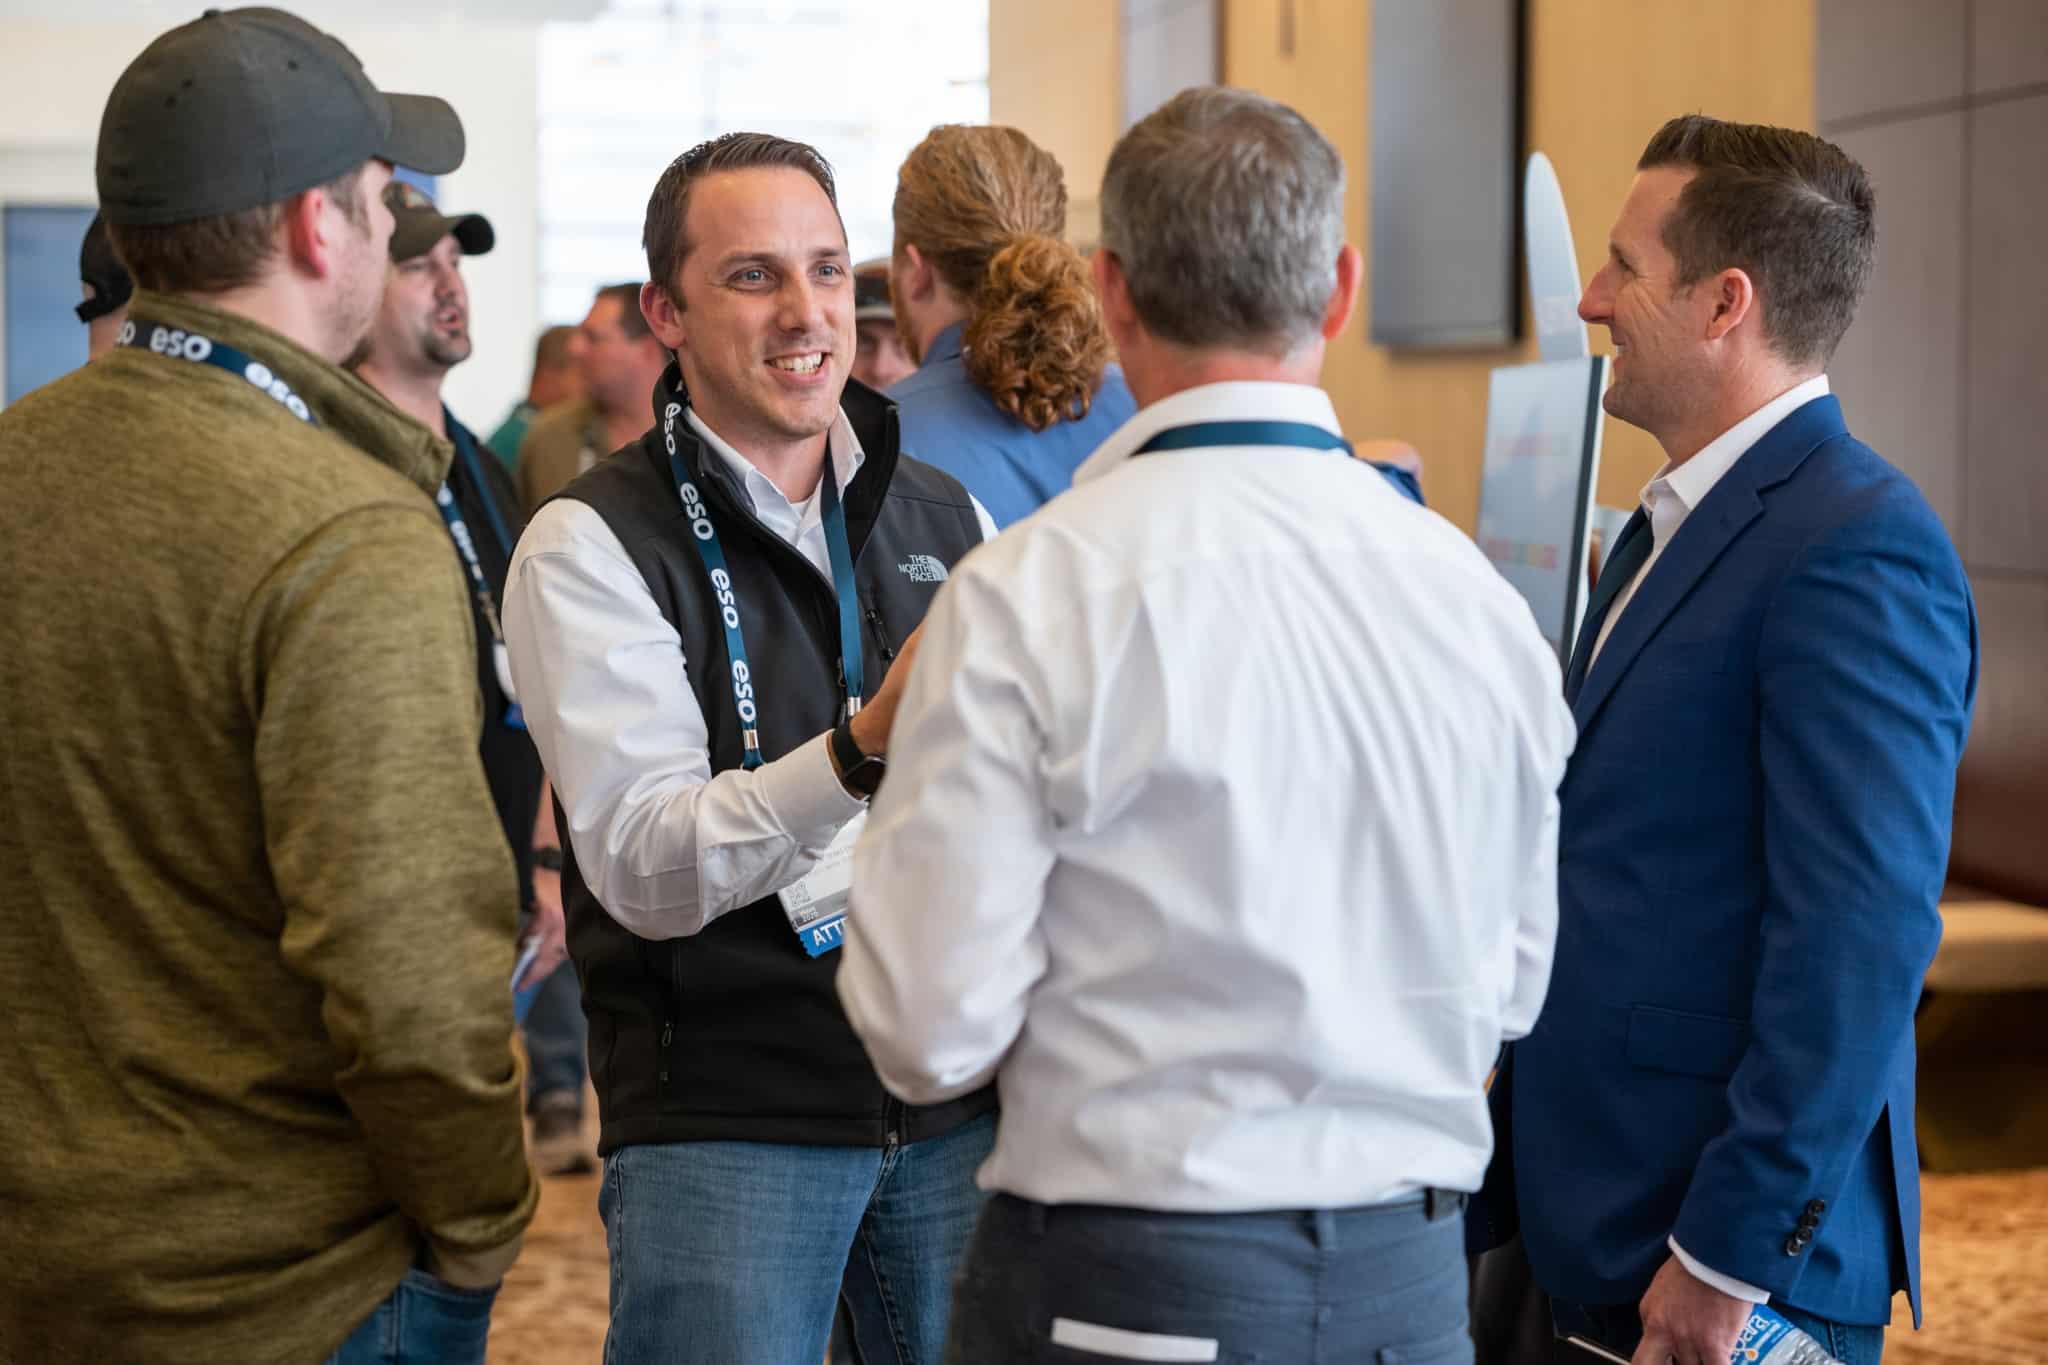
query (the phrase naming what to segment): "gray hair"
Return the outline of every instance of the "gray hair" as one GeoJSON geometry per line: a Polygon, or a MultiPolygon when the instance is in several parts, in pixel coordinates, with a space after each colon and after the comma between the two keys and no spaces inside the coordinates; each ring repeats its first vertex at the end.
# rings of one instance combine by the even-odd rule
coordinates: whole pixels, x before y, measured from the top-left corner
{"type": "Polygon", "coordinates": [[[1315,336],[1336,283],[1336,263],[1344,242],[1344,168],[1329,140],[1292,109],[1259,95],[1222,86],[1185,90],[1130,129],[1114,147],[1105,175],[1101,200],[1102,244],[1120,263],[1137,311],[1147,329],[1164,340],[1192,348],[1291,349],[1315,336]]]}

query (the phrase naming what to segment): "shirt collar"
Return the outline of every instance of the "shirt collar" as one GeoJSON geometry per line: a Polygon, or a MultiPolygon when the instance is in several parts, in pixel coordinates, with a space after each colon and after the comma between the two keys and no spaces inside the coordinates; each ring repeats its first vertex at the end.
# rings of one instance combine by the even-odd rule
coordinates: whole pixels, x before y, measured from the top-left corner
{"type": "MultiPolygon", "coordinates": [[[[745,494],[751,507],[757,512],[765,505],[779,505],[794,510],[796,506],[750,461],[709,427],[692,407],[685,410],[686,419],[708,448],[717,454],[745,494]]],[[[849,420],[841,408],[828,432],[828,449],[837,486],[843,492],[849,486],[864,462],[864,452],[849,420]]]]}
{"type": "Polygon", "coordinates": [[[1828,377],[1823,374],[1796,385],[1748,415],[1675,468],[1668,463],[1645,488],[1641,497],[1645,511],[1655,522],[1657,504],[1666,493],[1676,497],[1684,514],[1696,509],[1716,485],[1751,447],[1794,410],[1830,392],[1828,377]]]}
{"type": "Polygon", "coordinates": [[[964,322],[956,322],[943,329],[934,337],[919,366],[920,370],[947,361],[960,358],[964,355],[964,322]]]}
{"type": "Polygon", "coordinates": [[[1303,384],[1254,381],[1233,381],[1201,385],[1172,394],[1138,411],[1110,437],[1075,471],[1074,486],[1102,476],[1129,459],[1144,443],[1171,427],[1211,421],[1272,420],[1305,423],[1342,435],[1330,396],[1319,387],[1303,384]]]}

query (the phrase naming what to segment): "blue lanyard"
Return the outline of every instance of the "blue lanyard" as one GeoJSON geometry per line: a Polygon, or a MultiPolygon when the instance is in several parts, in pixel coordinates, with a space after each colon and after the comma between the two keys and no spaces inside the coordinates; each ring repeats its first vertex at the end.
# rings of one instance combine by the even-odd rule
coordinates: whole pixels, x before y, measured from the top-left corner
{"type": "MultiPolygon", "coordinates": [[[[1355,458],[1355,449],[1345,438],[1313,424],[1283,421],[1242,420],[1196,423],[1162,430],[1132,454],[1222,446],[1286,446],[1336,451],[1355,458]]],[[[1419,505],[1426,505],[1417,479],[1406,470],[1380,461],[1363,461],[1378,472],[1404,497],[1419,505]]]]}
{"type": "MultiPolygon", "coordinates": [[[[669,402],[663,412],[664,443],[694,544],[716,596],[726,639],[734,704],[742,726],[743,768],[755,769],[764,762],[758,728],[758,707],[737,602],[725,556],[707,505],[685,468],[679,452],[675,426],[683,410],[681,403],[669,402]]],[[[829,459],[822,476],[822,519],[838,607],[840,640],[839,672],[845,698],[845,714],[850,716],[860,709],[864,695],[864,669],[859,606],[849,539],[836,481],[829,459]]]]}
{"type": "Polygon", "coordinates": [[[514,541],[492,494],[479,458],[473,434],[450,414],[444,405],[444,423],[459,458],[463,459],[466,475],[477,492],[477,499],[482,504],[499,546],[508,559],[512,556],[514,541]]]}
{"type": "Polygon", "coordinates": [[[1156,434],[1135,451],[1134,456],[1163,451],[1222,446],[1286,446],[1339,451],[1352,456],[1355,450],[1345,438],[1322,427],[1300,422],[1243,420],[1204,422],[1168,428],[1156,434]]]}
{"type": "Polygon", "coordinates": [[[214,366],[242,378],[278,402],[302,422],[318,427],[318,423],[305,402],[264,363],[233,347],[190,330],[132,316],[123,326],[116,345],[150,351],[167,357],[214,366]]]}
{"type": "MultiPolygon", "coordinates": [[[[511,672],[509,653],[496,606],[470,531],[448,483],[444,480],[437,493],[435,501],[468,572],[477,607],[489,630],[494,671],[507,704],[501,720],[507,727],[522,730],[526,728],[511,672]]],[[[488,508],[490,503],[488,489],[482,489],[479,496],[488,508]]]]}

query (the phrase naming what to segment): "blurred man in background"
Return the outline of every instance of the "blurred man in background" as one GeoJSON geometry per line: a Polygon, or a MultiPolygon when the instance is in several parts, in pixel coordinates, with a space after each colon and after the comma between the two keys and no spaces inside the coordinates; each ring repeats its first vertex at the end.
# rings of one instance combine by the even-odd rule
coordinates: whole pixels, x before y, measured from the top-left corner
{"type": "Polygon", "coordinates": [[[583,372],[577,353],[579,329],[563,324],[544,329],[537,341],[528,393],[493,431],[486,444],[508,470],[516,469],[520,446],[533,420],[546,408],[578,399],[583,395],[583,372]]]}
{"type": "Polygon", "coordinates": [[[567,483],[616,450],[638,438],[647,429],[649,397],[669,358],[640,312],[640,285],[616,284],[599,289],[586,319],[580,324],[574,352],[583,377],[583,397],[541,412],[522,440],[515,470],[523,503],[528,514],[567,483]]]}
{"type": "Polygon", "coordinates": [[[889,261],[878,257],[855,266],[856,310],[856,351],[851,377],[877,390],[886,389],[917,369],[899,334],[889,292],[889,261]]]}

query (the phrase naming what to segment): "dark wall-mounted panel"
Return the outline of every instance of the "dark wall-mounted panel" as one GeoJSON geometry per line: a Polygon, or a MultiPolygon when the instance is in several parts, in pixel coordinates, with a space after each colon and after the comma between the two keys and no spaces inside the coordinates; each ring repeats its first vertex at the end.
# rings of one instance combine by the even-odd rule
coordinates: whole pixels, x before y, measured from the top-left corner
{"type": "Polygon", "coordinates": [[[1375,343],[1399,347],[1474,347],[1507,345],[1519,334],[1517,215],[1521,140],[1523,6],[1521,0],[1376,0],[1371,9],[1370,117],[1370,337],[1375,343]]]}

